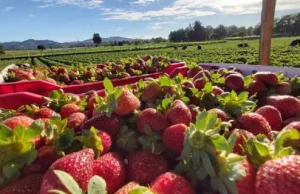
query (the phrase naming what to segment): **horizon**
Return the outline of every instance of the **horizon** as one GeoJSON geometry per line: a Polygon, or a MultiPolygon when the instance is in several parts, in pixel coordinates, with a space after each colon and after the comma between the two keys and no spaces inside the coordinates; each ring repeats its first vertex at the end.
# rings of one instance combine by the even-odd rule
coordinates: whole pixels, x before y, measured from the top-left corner
{"type": "MultiPolygon", "coordinates": [[[[169,0],[94,0],[17,0],[12,2],[7,0],[0,0],[0,26],[4,26],[0,32],[0,42],[22,42],[29,39],[40,40],[49,40],[62,43],[65,42],[84,41],[92,38],[93,33],[99,33],[101,37],[120,37],[136,39],[150,39],[153,37],[160,37],[167,38],[171,31],[186,27],[191,23],[198,19],[205,27],[209,25],[215,27],[221,24],[228,26],[232,25],[249,27],[254,26],[260,22],[261,12],[261,0],[244,0],[243,2],[232,0],[169,0]]],[[[300,12],[300,0],[277,0],[277,4],[275,17],[280,17],[284,15],[300,12]]]]}

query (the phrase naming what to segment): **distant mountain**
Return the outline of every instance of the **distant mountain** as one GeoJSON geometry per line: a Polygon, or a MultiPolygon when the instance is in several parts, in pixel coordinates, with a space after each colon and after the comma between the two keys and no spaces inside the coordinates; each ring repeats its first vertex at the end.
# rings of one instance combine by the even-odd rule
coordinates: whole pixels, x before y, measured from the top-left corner
{"type": "MultiPolygon", "coordinates": [[[[93,40],[91,39],[80,41],[66,42],[62,43],[50,40],[39,40],[29,39],[22,42],[13,41],[11,42],[6,42],[0,43],[2,45],[3,45],[6,50],[27,50],[36,49],[38,45],[43,45],[47,48],[68,48],[73,47],[88,46],[92,46],[93,44],[93,40]]],[[[116,42],[123,41],[133,41],[137,39],[133,39],[122,37],[110,37],[108,38],[104,38],[102,39],[102,43],[108,43],[118,41],[116,42]]]]}

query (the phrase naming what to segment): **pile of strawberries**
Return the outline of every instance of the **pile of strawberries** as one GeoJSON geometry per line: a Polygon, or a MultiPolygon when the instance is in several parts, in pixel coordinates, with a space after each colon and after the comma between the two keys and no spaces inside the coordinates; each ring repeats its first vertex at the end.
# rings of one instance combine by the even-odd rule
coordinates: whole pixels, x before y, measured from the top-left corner
{"type": "Polygon", "coordinates": [[[28,80],[44,80],[56,84],[56,83],[66,85],[76,85],[88,82],[103,81],[105,77],[112,79],[120,79],[145,74],[161,72],[166,66],[169,62],[169,59],[160,57],[154,57],[147,55],[142,57],[134,59],[135,58],[131,58],[120,60],[115,63],[108,62],[101,64],[86,66],[81,64],[67,67],[56,67],[46,68],[42,66],[37,66],[32,69],[28,68],[22,69],[9,69],[8,73],[5,78],[5,82],[12,82],[28,80]]]}
{"type": "Polygon", "coordinates": [[[245,76],[237,69],[233,68],[208,71],[198,66],[191,66],[186,77],[179,75],[172,79],[167,76],[140,81],[135,84],[115,88],[109,79],[104,78],[105,96],[99,96],[97,92],[91,91],[81,98],[77,95],[65,93],[59,90],[51,92],[43,106],[27,105],[15,110],[0,110],[0,194],[8,194],[86,193],[93,194],[200,194],[204,193],[275,194],[287,193],[292,194],[300,193],[300,158],[299,154],[300,132],[300,100],[296,97],[299,92],[300,81],[298,77],[287,79],[281,73],[261,72],[245,76]]]}

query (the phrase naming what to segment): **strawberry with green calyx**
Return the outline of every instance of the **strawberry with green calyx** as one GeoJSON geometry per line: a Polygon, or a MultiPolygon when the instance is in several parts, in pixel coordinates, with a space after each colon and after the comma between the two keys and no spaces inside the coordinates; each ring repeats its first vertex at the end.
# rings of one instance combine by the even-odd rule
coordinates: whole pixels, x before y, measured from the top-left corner
{"type": "MultiPolygon", "coordinates": [[[[33,112],[32,117],[33,119],[37,119],[48,118],[48,119],[52,117],[59,117],[60,115],[53,110],[49,108],[44,107],[44,108],[39,109],[33,112]]],[[[28,110],[27,108],[26,110],[28,110]]]]}
{"type": "MultiPolygon", "coordinates": [[[[69,192],[67,193],[77,194],[81,194],[85,193],[83,191],[78,184],[70,174],[66,172],[59,170],[54,170],[54,173],[58,178],[61,183],[66,189],[69,192]]],[[[94,176],[89,180],[87,194],[107,194],[106,185],[106,183],[104,179],[99,176],[94,176]]],[[[52,189],[48,191],[50,192],[48,193],[59,194],[66,194],[66,192],[61,190],[52,189]]]]}
{"type": "MultiPolygon", "coordinates": [[[[143,189],[145,189],[145,188],[141,186],[137,183],[132,181],[133,182],[130,182],[125,185],[118,190],[115,194],[139,194],[140,190],[143,189]]],[[[145,192],[142,190],[142,194],[146,194],[147,194],[148,193],[143,193],[145,192]]],[[[151,194],[149,192],[148,194],[151,194]]]]}
{"type": "Polygon", "coordinates": [[[21,169],[25,164],[29,164],[33,162],[37,155],[37,151],[36,151],[34,142],[36,141],[36,138],[38,138],[43,130],[44,126],[43,122],[39,120],[33,122],[27,129],[23,126],[17,126],[15,129],[11,129],[4,125],[0,123],[0,167],[3,175],[0,187],[8,183],[12,180],[16,178],[20,175],[19,169],[21,169]]]}
{"type": "Polygon", "coordinates": [[[169,123],[173,125],[176,124],[182,123],[186,125],[190,125],[189,124],[192,120],[192,115],[189,109],[185,103],[183,101],[179,100],[175,100],[172,104],[171,106],[165,114],[167,119],[169,123]]]}
{"type": "Polygon", "coordinates": [[[209,177],[211,182],[211,187],[216,191],[223,193],[228,193],[229,190],[232,193],[236,193],[236,188],[234,182],[242,177],[243,171],[241,164],[244,158],[240,156],[231,153],[235,142],[235,136],[231,136],[228,141],[218,133],[224,128],[228,127],[228,124],[222,123],[220,119],[218,119],[216,114],[203,112],[197,117],[196,125],[190,124],[189,128],[185,131],[184,147],[180,157],[181,161],[175,170],[182,173],[187,172],[191,173],[192,182],[199,180],[203,180],[207,177],[209,177]],[[238,169],[242,171],[236,171],[235,169],[238,169]]]}
{"type": "Polygon", "coordinates": [[[138,137],[136,131],[130,129],[129,130],[127,126],[122,126],[120,131],[117,137],[117,144],[118,148],[119,148],[126,151],[127,152],[131,152],[137,149],[138,137]]]}
{"type": "Polygon", "coordinates": [[[34,121],[33,119],[29,117],[24,115],[19,115],[21,116],[15,116],[8,118],[5,120],[1,122],[1,123],[5,125],[13,130],[18,126],[24,126],[22,127],[28,128],[34,121]]]}
{"type": "Polygon", "coordinates": [[[184,135],[187,128],[187,126],[183,124],[177,124],[171,126],[164,131],[162,139],[164,144],[168,149],[172,151],[179,157],[183,149],[184,135]]]}
{"type": "Polygon", "coordinates": [[[46,103],[44,104],[48,107],[49,107],[55,111],[59,112],[62,107],[67,104],[73,103],[77,103],[78,101],[77,97],[73,96],[70,95],[63,92],[63,90],[55,90],[51,92],[50,91],[49,97],[45,97],[46,103]]]}
{"type": "Polygon", "coordinates": [[[299,132],[295,129],[290,129],[292,130],[287,130],[279,132],[279,133],[274,141],[271,141],[263,135],[259,135],[255,138],[251,137],[246,143],[244,147],[244,152],[253,165],[257,168],[264,163],[269,160],[282,157],[287,155],[291,155],[295,153],[295,150],[290,146],[285,147],[285,145],[288,141],[295,140],[299,140],[300,136],[299,132]]]}
{"type": "Polygon", "coordinates": [[[237,117],[244,113],[253,111],[256,106],[256,103],[248,99],[248,92],[241,92],[238,96],[237,94],[234,90],[230,93],[226,92],[219,96],[217,96],[217,98],[220,104],[220,108],[234,117],[237,117]]]}
{"type": "Polygon", "coordinates": [[[161,88],[159,84],[160,83],[158,83],[154,81],[153,82],[147,83],[146,87],[144,89],[141,97],[142,101],[147,102],[147,101],[155,99],[160,96],[161,92],[161,88]]]}
{"type": "Polygon", "coordinates": [[[79,141],[83,144],[83,148],[92,148],[94,151],[96,157],[99,157],[102,152],[104,149],[101,138],[98,134],[98,130],[93,127],[92,126],[90,130],[85,130],[83,131],[81,136],[78,136],[74,138],[79,141]]]}
{"type": "Polygon", "coordinates": [[[14,110],[10,109],[12,110],[4,109],[0,109],[0,122],[4,121],[5,120],[14,116],[21,111],[25,110],[24,109],[24,107],[20,107],[18,110],[14,110]]]}
{"type": "Polygon", "coordinates": [[[163,143],[161,134],[156,132],[153,132],[149,126],[147,125],[145,125],[144,130],[145,135],[141,136],[138,138],[138,142],[142,145],[143,150],[149,151],[153,153],[159,154],[165,151],[165,147],[163,143]]]}

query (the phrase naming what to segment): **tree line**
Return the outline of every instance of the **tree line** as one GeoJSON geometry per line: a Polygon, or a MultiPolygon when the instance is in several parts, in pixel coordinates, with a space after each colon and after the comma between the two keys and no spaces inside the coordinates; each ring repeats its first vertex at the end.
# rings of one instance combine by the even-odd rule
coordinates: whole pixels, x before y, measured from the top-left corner
{"type": "MultiPolygon", "coordinates": [[[[174,42],[189,41],[195,41],[216,40],[223,39],[229,37],[240,37],[256,35],[260,35],[260,23],[253,27],[249,27],[247,28],[243,26],[239,27],[235,25],[228,26],[220,25],[216,27],[208,26],[204,27],[200,21],[195,21],[194,23],[189,25],[188,27],[179,29],[174,31],[171,31],[169,35],[169,40],[174,42]]],[[[295,14],[286,15],[280,18],[275,18],[274,22],[274,26],[273,33],[280,36],[295,36],[300,35],[300,13],[295,14]]]]}

